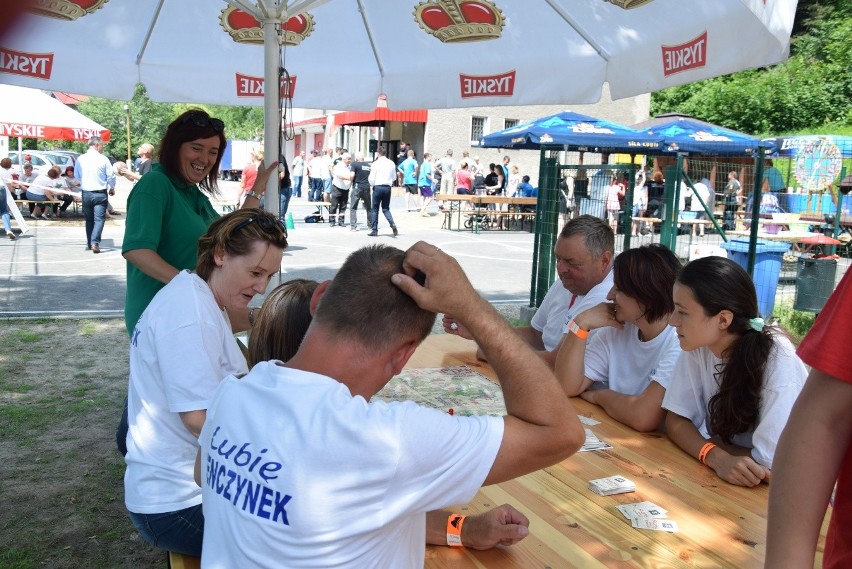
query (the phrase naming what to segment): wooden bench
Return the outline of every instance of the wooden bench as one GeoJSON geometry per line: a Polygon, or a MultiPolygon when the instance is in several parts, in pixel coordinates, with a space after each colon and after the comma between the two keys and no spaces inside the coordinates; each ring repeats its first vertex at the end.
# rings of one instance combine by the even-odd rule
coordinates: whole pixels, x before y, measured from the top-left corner
{"type": "MultiPolygon", "coordinates": [[[[24,213],[24,207],[29,208],[29,204],[34,204],[40,206],[47,204],[53,209],[53,206],[59,207],[63,204],[63,200],[47,200],[39,201],[35,200],[19,199],[14,200],[17,207],[24,213]]],[[[77,201],[73,202],[74,209],[74,213],[77,214],[78,212],[78,206],[77,201]]]]}
{"type": "Polygon", "coordinates": [[[200,569],[200,557],[186,555],[174,552],[168,552],[168,566],[172,569],[200,569]]]}

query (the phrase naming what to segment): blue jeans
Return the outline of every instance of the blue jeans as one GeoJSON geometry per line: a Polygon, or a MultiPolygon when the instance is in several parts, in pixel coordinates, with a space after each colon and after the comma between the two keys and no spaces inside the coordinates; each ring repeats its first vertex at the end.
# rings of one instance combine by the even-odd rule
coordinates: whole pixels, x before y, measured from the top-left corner
{"type": "Polygon", "coordinates": [[[135,527],[146,541],[157,548],[193,556],[201,556],[204,522],[201,504],[178,511],[156,514],[141,514],[130,512],[130,517],[135,527]]]}
{"type": "Polygon", "coordinates": [[[10,215],[8,211],[6,193],[7,191],[5,187],[0,188],[0,217],[2,217],[2,221],[4,229],[7,234],[12,233],[12,230],[10,220],[10,215]]]}
{"type": "Polygon", "coordinates": [[[82,207],[85,217],[85,223],[87,242],[87,248],[100,243],[103,229],[108,200],[107,191],[97,192],[83,191],[83,200],[82,207]]]}
{"type": "Polygon", "coordinates": [[[310,184],[308,197],[309,201],[322,201],[323,182],[321,178],[309,178],[310,184]]]}
{"type": "MultiPolygon", "coordinates": [[[[330,195],[332,191],[332,178],[328,177],[330,178],[324,178],[322,179],[323,189],[323,193],[328,194],[330,195]]],[[[317,200],[320,201],[322,200],[317,200]]]]}
{"type": "Polygon", "coordinates": [[[301,198],[301,192],[303,181],[303,176],[293,176],[293,195],[298,198],[301,198]]]}
{"type": "Polygon", "coordinates": [[[371,226],[372,231],[377,231],[378,223],[378,213],[380,205],[384,215],[391,227],[395,226],[389,207],[391,195],[391,186],[387,185],[378,185],[373,187],[372,203],[371,226]]]}
{"type": "Polygon", "coordinates": [[[292,196],[293,190],[292,188],[279,188],[279,218],[284,221],[288,208],[290,200],[292,196]]]}

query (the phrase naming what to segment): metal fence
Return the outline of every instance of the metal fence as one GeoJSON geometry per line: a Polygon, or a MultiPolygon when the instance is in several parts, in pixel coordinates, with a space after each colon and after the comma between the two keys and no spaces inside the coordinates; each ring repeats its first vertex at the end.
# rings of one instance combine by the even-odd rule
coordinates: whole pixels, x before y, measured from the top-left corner
{"type": "Polygon", "coordinates": [[[820,192],[801,192],[767,188],[767,181],[776,179],[775,170],[783,169],[788,164],[737,155],[705,157],[657,157],[656,169],[663,175],[662,187],[653,185],[651,170],[637,176],[642,164],[585,164],[581,153],[567,153],[561,149],[541,149],[539,197],[530,305],[539,306],[555,276],[553,250],[561,227],[576,215],[587,214],[606,219],[613,214],[607,211],[607,193],[614,176],[625,181],[626,190],[613,224],[616,230],[616,252],[651,243],[661,243],[675,252],[684,262],[709,255],[727,256],[740,264],[753,275],[762,316],[771,317],[781,306],[818,313],[850,264],[852,253],[852,221],[848,218],[852,197],[830,189],[820,192]]]}

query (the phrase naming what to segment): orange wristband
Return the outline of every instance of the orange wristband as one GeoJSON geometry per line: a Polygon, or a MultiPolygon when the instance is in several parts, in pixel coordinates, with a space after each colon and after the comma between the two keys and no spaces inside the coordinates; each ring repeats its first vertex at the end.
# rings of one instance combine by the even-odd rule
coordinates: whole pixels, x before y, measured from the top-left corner
{"type": "Polygon", "coordinates": [[[446,529],[447,535],[447,546],[463,546],[461,538],[461,533],[463,524],[466,517],[465,515],[457,514],[453,513],[448,517],[446,529]]]}
{"type": "Polygon", "coordinates": [[[581,339],[585,339],[589,336],[589,331],[583,329],[572,319],[568,325],[568,330],[576,336],[581,339]]]}
{"type": "Polygon", "coordinates": [[[711,442],[707,442],[701,448],[698,455],[698,459],[702,464],[707,465],[706,460],[707,457],[714,447],[715,449],[717,445],[711,442]]]}

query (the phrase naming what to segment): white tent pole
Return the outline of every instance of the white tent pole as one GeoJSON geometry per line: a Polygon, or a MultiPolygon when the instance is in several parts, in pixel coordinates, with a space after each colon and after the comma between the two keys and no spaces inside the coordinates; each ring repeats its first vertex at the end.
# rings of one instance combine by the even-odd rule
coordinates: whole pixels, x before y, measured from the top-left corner
{"type": "MultiPolygon", "coordinates": [[[[280,47],[278,41],[277,20],[267,17],[262,20],[264,40],[264,161],[266,165],[279,159],[280,120],[279,111],[280,90],[279,75],[279,61],[280,47]]],[[[279,189],[278,176],[275,172],[269,179],[266,190],[265,209],[277,216],[279,212],[279,189]]]]}

